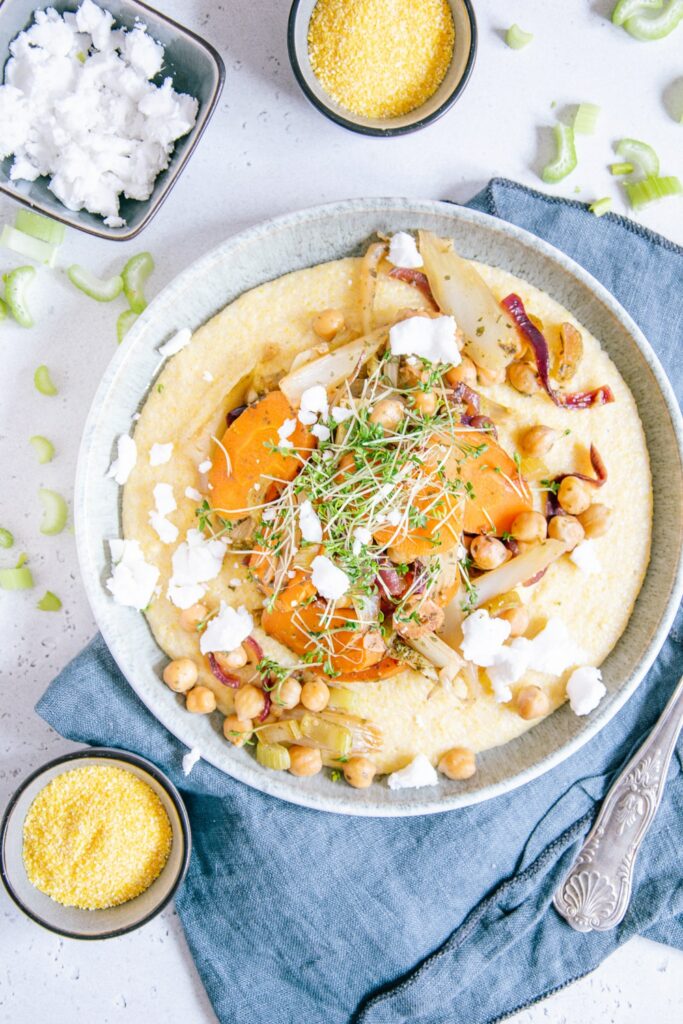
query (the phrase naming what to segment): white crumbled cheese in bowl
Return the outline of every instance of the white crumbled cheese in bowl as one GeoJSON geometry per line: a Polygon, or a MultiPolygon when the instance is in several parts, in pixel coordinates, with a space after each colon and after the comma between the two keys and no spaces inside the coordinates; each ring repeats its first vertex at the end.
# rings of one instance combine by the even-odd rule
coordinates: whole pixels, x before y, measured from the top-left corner
{"type": "Polygon", "coordinates": [[[347,592],[350,586],[350,580],[347,574],[333,563],[327,556],[319,555],[312,560],[311,566],[312,572],[311,577],[313,584],[320,595],[329,600],[338,600],[347,592]]]}
{"type": "Polygon", "coordinates": [[[157,176],[168,166],[176,141],[189,132],[197,121],[198,103],[195,98],[174,91],[171,77],[158,86],[151,80],[161,72],[164,60],[164,47],[149,36],[145,26],[138,21],[132,29],[116,28],[113,16],[90,0],[84,0],[75,12],[58,13],[53,7],[36,11],[31,25],[12,40],[0,92],[0,159],[14,157],[9,179],[33,181],[42,176],[50,177],[48,187],[65,207],[74,211],[83,209],[103,217],[108,226],[121,226],[125,223],[120,216],[120,196],[146,201],[152,193],[157,176]]]}
{"type": "Polygon", "coordinates": [[[596,708],[606,693],[606,688],[602,681],[602,675],[600,669],[590,666],[586,666],[577,669],[572,673],[567,683],[566,691],[572,711],[578,716],[585,716],[596,708]]]}
{"type": "Polygon", "coordinates": [[[596,553],[596,549],[595,540],[588,539],[583,541],[574,548],[569,556],[570,560],[579,568],[584,575],[591,575],[600,573],[601,569],[601,565],[596,553]]]}
{"type": "Polygon", "coordinates": [[[159,576],[157,567],[146,562],[138,541],[132,540],[113,539],[109,542],[112,561],[112,576],[106,580],[106,586],[117,603],[140,610],[146,608],[152,598],[159,576]]]}
{"type": "Polygon", "coordinates": [[[421,788],[438,784],[438,774],[428,759],[424,754],[418,754],[410,763],[403,768],[388,775],[387,782],[390,789],[395,790],[410,788],[421,788]]]}
{"type": "Polygon", "coordinates": [[[137,458],[137,448],[134,439],[128,435],[119,435],[117,442],[117,456],[111,464],[106,474],[106,478],[113,478],[116,483],[121,486],[127,482],[129,476],[136,464],[137,458]]]}
{"type": "Polygon", "coordinates": [[[200,649],[202,654],[216,651],[223,652],[230,652],[235,650],[250,636],[254,627],[253,618],[243,605],[236,610],[222,601],[218,614],[209,621],[200,639],[200,649]]]}
{"type": "Polygon", "coordinates": [[[436,317],[412,316],[392,326],[389,333],[390,348],[392,355],[418,356],[435,364],[443,363],[457,365],[461,363],[461,356],[456,340],[456,320],[451,316],[440,316],[436,317]]]}

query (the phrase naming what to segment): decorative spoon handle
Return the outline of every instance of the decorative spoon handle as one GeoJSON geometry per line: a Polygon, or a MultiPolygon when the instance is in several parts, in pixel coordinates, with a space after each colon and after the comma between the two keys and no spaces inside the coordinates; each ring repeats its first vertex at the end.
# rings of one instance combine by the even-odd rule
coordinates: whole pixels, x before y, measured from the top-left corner
{"type": "Polygon", "coordinates": [[[610,930],[622,921],[629,903],[635,861],[642,841],[655,815],[663,793],[670,761],[683,721],[683,681],[682,677],[651,733],[627,764],[610,789],[582,848],[568,874],[555,893],[554,906],[573,928],[582,932],[610,930]]]}

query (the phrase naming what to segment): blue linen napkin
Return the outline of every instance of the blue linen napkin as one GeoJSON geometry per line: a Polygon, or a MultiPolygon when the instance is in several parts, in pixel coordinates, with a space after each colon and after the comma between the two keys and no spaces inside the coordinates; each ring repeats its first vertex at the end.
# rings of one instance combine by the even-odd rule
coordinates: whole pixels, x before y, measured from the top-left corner
{"type": "MultiPolygon", "coordinates": [[[[144,755],[166,770],[184,795],[192,823],[194,848],[189,874],[176,902],[188,942],[221,1024],[453,1024],[491,1024],[593,970],[608,954],[636,933],[683,948],[683,875],[679,842],[683,817],[683,776],[680,752],[674,759],[662,805],[640,853],[631,905],[623,923],[612,932],[583,934],[572,931],[550,907],[553,893],[582,841],[613,775],[656,720],[674,686],[682,664],[681,613],[652,671],[617,717],[587,746],[553,771],[514,792],[461,811],[408,819],[351,818],[303,809],[257,793],[201,761],[185,779],[179,767],[185,748],[150,715],[121,675],[99,636],[53,682],[36,709],[54,728],[75,741],[124,747],[144,755]]],[[[617,296],[650,338],[680,397],[683,372],[674,347],[683,334],[683,305],[651,299],[680,295],[683,281],[683,249],[619,216],[596,218],[580,203],[547,197],[509,181],[495,180],[469,204],[533,231],[577,259],[617,296]]]]}

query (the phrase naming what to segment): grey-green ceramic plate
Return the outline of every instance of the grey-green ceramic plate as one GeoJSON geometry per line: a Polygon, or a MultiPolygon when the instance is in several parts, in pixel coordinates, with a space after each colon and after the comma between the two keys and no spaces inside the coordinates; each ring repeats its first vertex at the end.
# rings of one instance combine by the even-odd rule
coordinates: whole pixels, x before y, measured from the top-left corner
{"type": "Polygon", "coordinates": [[[675,398],[656,356],[633,321],[603,287],[565,255],[521,229],[479,213],[440,202],[403,199],[350,200],[291,214],[258,226],[226,241],[175,279],[139,318],[111,363],[98,389],[83,437],[76,486],[76,531],[82,574],[95,617],[120,668],[149,710],[187,747],[197,747],[207,761],[245,783],[274,796],[322,810],[352,814],[398,816],[446,811],[497,796],[541,775],[576,751],[612,718],[640,682],[665,639],[683,590],[681,535],[683,531],[682,421],[675,398]],[[543,289],[573,312],[592,334],[599,337],[635,396],[645,428],[652,464],[654,495],[654,531],[650,566],[630,624],[602,668],[608,693],[595,713],[579,719],[565,706],[517,740],[480,756],[478,773],[468,782],[442,781],[438,787],[392,792],[382,780],[362,792],[334,783],[325,774],[304,780],[262,769],[247,750],[238,750],[225,743],[218,720],[187,714],[176,695],[159,681],[164,659],[141,614],[113,603],[102,585],[109,569],[105,539],[120,535],[120,505],[115,486],[104,486],[103,478],[111,460],[114,438],[128,431],[159,367],[158,346],[183,325],[194,329],[245,290],[290,271],[355,253],[375,231],[424,228],[452,237],[462,254],[499,266],[543,289]]]}

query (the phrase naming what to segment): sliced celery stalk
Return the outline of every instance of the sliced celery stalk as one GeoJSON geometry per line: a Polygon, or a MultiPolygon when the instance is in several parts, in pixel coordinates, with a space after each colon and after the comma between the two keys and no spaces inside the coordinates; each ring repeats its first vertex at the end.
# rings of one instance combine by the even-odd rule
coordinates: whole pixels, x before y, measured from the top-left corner
{"type": "Polygon", "coordinates": [[[66,524],[68,513],[68,507],[64,497],[52,490],[43,488],[38,491],[40,501],[43,508],[43,513],[40,530],[44,535],[56,535],[62,532],[66,524]]]}
{"type": "Polygon", "coordinates": [[[577,160],[573,128],[562,124],[556,124],[553,129],[557,147],[557,154],[554,160],[548,163],[542,171],[542,178],[544,182],[551,184],[561,181],[577,167],[577,160]]]}
{"type": "Polygon", "coordinates": [[[634,165],[629,162],[623,162],[619,163],[614,163],[610,165],[610,171],[613,176],[620,176],[633,173],[634,169],[634,165]]]}
{"type": "Polygon", "coordinates": [[[624,23],[624,27],[631,36],[640,41],[655,41],[666,37],[674,30],[683,19],[683,0],[670,0],[667,6],[659,13],[654,15],[636,14],[628,18],[624,23]]]}
{"type": "Polygon", "coordinates": [[[360,705],[358,694],[354,690],[340,687],[330,687],[329,706],[334,709],[346,711],[354,713],[358,713],[360,705]]]}
{"type": "Polygon", "coordinates": [[[258,742],[256,748],[256,758],[258,763],[267,768],[275,770],[287,770],[290,766],[290,757],[289,750],[285,747],[277,743],[271,744],[258,742]]]}
{"type": "Polygon", "coordinates": [[[521,29],[517,24],[513,24],[506,32],[505,41],[508,47],[515,50],[522,49],[532,42],[534,35],[521,29]]]}
{"type": "Polygon", "coordinates": [[[132,257],[123,268],[122,274],[124,291],[132,311],[138,314],[142,313],[147,306],[147,302],[144,295],[144,284],[154,269],[154,262],[150,253],[144,252],[132,257]]]}
{"type": "Polygon", "coordinates": [[[303,736],[317,743],[322,747],[331,751],[339,756],[346,756],[352,749],[352,735],[350,730],[343,726],[306,713],[300,721],[300,726],[303,736]]]}
{"type": "Polygon", "coordinates": [[[0,245],[28,258],[51,267],[55,266],[57,251],[57,247],[31,236],[8,225],[4,225],[0,234],[0,245]]]}
{"type": "Polygon", "coordinates": [[[131,308],[122,312],[117,319],[117,341],[120,345],[125,336],[132,326],[138,316],[131,308]]]}
{"type": "Polygon", "coordinates": [[[54,445],[46,438],[40,435],[36,435],[30,438],[29,442],[32,446],[36,454],[40,464],[44,464],[49,462],[54,458],[55,450],[54,445]]]}
{"type": "Polygon", "coordinates": [[[109,302],[115,299],[123,290],[123,278],[119,274],[106,279],[99,278],[86,269],[78,265],[71,265],[66,272],[70,280],[78,289],[91,298],[99,302],[109,302]]]}
{"type": "Polygon", "coordinates": [[[16,229],[32,237],[40,240],[52,246],[59,246],[63,243],[65,236],[65,226],[57,221],[30,210],[20,208],[15,219],[15,225],[16,229]]]}
{"type": "Polygon", "coordinates": [[[0,569],[0,589],[11,591],[16,591],[29,589],[33,587],[34,583],[30,568],[23,566],[12,568],[4,568],[0,569]]]}
{"type": "Polygon", "coordinates": [[[611,19],[614,24],[620,26],[627,20],[634,15],[639,13],[644,9],[656,10],[662,8],[664,0],[619,0],[612,13],[611,19]]]}
{"type": "Polygon", "coordinates": [[[43,364],[37,368],[34,374],[34,384],[37,390],[42,394],[46,396],[53,396],[58,394],[58,390],[54,384],[51,378],[50,372],[47,366],[43,364]]]}
{"type": "Polygon", "coordinates": [[[592,135],[595,131],[600,112],[600,107],[592,103],[583,103],[578,106],[575,114],[573,126],[575,134],[592,135]]]}
{"type": "Polygon", "coordinates": [[[298,721],[294,719],[282,719],[282,720],[264,725],[258,727],[258,736],[260,741],[266,744],[273,744],[290,743],[298,741],[301,737],[301,732],[298,721]]]}
{"type": "Polygon", "coordinates": [[[674,176],[649,176],[640,181],[626,183],[625,188],[632,208],[637,209],[652,202],[671,196],[683,194],[683,187],[678,177],[674,176]]]}
{"type": "Polygon", "coordinates": [[[37,603],[37,608],[44,611],[53,612],[59,611],[62,607],[62,603],[58,596],[47,590],[45,594],[37,603]]]}
{"type": "Polygon", "coordinates": [[[0,528],[0,548],[7,549],[11,548],[14,543],[14,538],[11,532],[5,528],[0,528]]]}
{"type": "Polygon", "coordinates": [[[17,323],[22,327],[30,328],[35,324],[28,307],[26,299],[26,292],[36,273],[35,268],[28,266],[24,266],[15,269],[4,276],[5,284],[5,297],[11,313],[17,323]]]}
{"type": "Polygon", "coordinates": [[[611,211],[612,205],[612,197],[604,197],[594,201],[589,207],[589,209],[595,216],[600,217],[611,211]]]}
{"type": "Polygon", "coordinates": [[[629,138],[619,140],[615,147],[616,154],[623,160],[636,166],[646,175],[658,176],[660,167],[658,156],[651,146],[641,141],[629,138]]]}

